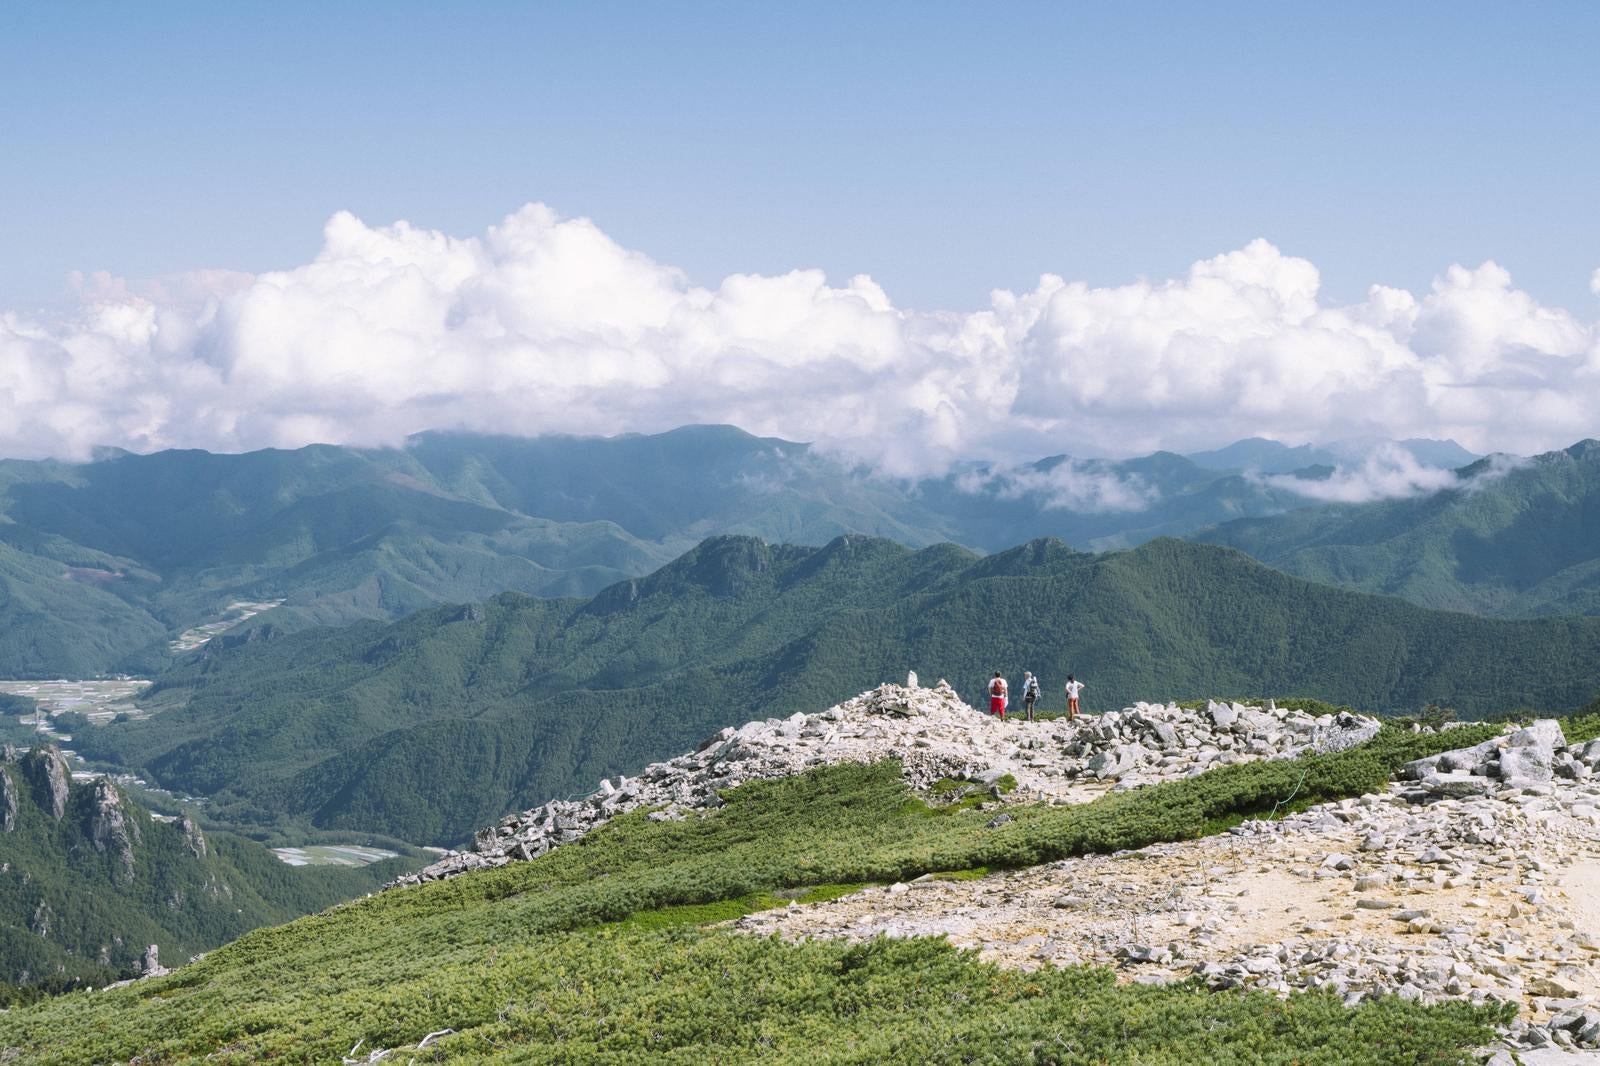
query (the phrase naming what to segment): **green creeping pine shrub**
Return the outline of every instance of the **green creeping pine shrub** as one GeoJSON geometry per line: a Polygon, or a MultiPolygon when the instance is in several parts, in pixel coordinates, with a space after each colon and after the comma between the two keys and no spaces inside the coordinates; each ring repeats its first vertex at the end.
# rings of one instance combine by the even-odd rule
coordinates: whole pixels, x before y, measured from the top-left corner
{"type": "Polygon", "coordinates": [[[1329,799],[1377,788],[1402,761],[1480,738],[1471,727],[1443,736],[1386,730],[1366,746],[1335,754],[1230,767],[1072,807],[1012,805],[1015,822],[988,830],[989,812],[968,810],[935,819],[902,810],[910,796],[896,764],[842,765],[730,790],[723,808],[683,821],[654,823],[638,811],[536,860],[361,899],[286,925],[252,932],[169,976],[113,991],[75,994],[0,1014],[0,1055],[32,1063],[333,1061],[353,1047],[394,1049],[445,1027],[457,1031],[417,1056],[417,1061],[576,1063],[826,1062],[1149,1063],[1455,1063],[1488,1038],[1499,1010],[1382,1002],[1347,1011],[1332,997],[1209,993],[1196,987],[1117,986],[1106,970],[1078,969],[1029,974],[1002,971],[935,941],[795,944],[694,927],[811,889],[824,896],[858,883],[901,880],[928,872],[1022,865],[1194,836],[1228,813],[1263,811],[1292,794],[1329,799]]]}
{"type": "Polygon", "coordinates": [[[1585,742],[1600,737],[1600,698],[1598,698],[1569,718],[1563,720],[1564,734],[1569,744],[1585,742]]]}

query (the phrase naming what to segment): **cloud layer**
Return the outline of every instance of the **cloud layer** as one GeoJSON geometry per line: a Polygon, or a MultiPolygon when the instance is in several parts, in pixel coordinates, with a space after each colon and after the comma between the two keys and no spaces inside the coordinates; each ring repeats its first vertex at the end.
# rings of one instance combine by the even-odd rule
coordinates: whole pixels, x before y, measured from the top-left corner
{"type": "Polygon", "coordinates": [[[865,275],[836,287],[815,269],[774,276],[730,275],[712,289],[691,284],[681,271],[619,245],[592,223],[531,203],[480,236],[462,239],[400,223],[375,228],[344,212],[329,220],[317,259],[295,269],[252,276],[212,271],[139,284],[102,276],[79,279],[79,303],[64,314],[0,311],[0,455],[82,457],[98,444],[144,451],[177,446],[230,450],[324,442],[390,445],[423,428],[453,428],[510,433],[654,431],[690,422],[729,422],[753,432],[815,442],[898,475],[939,471],[957,457],[1013,459],[1055,452],[1119,455],[1207,447],[1252,435],[1297,442],[1356,437],[1453,437],[1476,451],[1536,452],[1600,433],[1600,326],[1519,292],[1500,266],[1449,267],[1424,295],[1375,285],[1357,305],[1324,305],[1317,268],[1262,241],[1195,264],[1183,278],[1097,288],[1047,275],[1029,292],[994,291],[987,309],[963,314],[900,308],[865,275]]]}

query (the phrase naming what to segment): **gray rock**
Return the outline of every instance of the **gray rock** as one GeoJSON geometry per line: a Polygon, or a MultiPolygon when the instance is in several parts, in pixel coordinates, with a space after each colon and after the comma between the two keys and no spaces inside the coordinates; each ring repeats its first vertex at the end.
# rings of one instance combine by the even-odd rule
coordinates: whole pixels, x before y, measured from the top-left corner
{"type": "Polygon", "coordinates": [[[1486,777],[1460,772],[1434,772],[1421,779],[1421,787],[1434,796],[1442,798],[1464,798],[1491,794],[1495,788],[1495,783],[1486,777]]]}
{"type": "Polygon", "coordinates": [[[38,805],[56,820],[60,820],[65,814],[69,794],[70,772],[64,756],[53,745],[31,750],[21,761],[21,766],[33,787],[38,805]]]}
{"type": "Polygon", "coordinates": [[[1208,704],[1207,713],[1216,729],[1231,729],[1238,720],[1239,716],[1237,712],[1230,707],[1213,701],[1208,704]]]}
{"type": "Polygon", "coordinates": [[[1510,748],[1532,747],[1551,752],[1567,746],[1566,741],[1559,722],[1552,719],[1536,720],[1528,726],[1520,729],[1511,734],[1507,742],[1510,748]]]}
{"type": "Polygon", "coordinates": [[[1400,777],[1405,780],[1420,781],[1437,772],[1440,763],[1444,755],[1433,755],[1408,762],[1401,768],[1400,777]]]}
{"type": "Polygon", "coordinates": [[[11,832],[15,829],[18,810],[18,789],[8,769],[0,765],[0,829],[11,832]]]}
{"type": "Polygon", "coordinates": [[[1180,746],[1180,740],[1177,732],[1170,723],[1158,721],[1152,724],[1151,732],[1158,746],[1162,748],[1171,748],[1180,746]]]}
{"type": "Polygon", "coordinates": [[[150,944],[145,949],[137,966],[139,974],[144,977],[160,976],[171,971],[161,965],[159,957],[159,947],[155,944],[150,944]]]}
{"type": "Polygon", "coordinates": [[[1498,768],[1498,776],[1503,780],[1519,787],[1528,783],[1541,784],[1550,782],[1554,778],[1553,763],[1553,751],[1542,746],[1509,746],[1501,752],[1498,768]]]}
{"type": "Polygon", "coordinates": [[[138,825],[129,816],[121,794],[107,778],[99,778],[95,780],[87,828],[90,839],[97,851],[113,853],[119,859],[123,881],[132,882],[135,878],[135,865],[133,846],[139,835],[138,825]]]}
{"type": "Polygon", "coordinates": [[[191,853],[197,858],[205,858],[208,852],[208,844],[197,822],[186,812],[178,819],[177,826],[184,837],[186,845],[191,853]]]}

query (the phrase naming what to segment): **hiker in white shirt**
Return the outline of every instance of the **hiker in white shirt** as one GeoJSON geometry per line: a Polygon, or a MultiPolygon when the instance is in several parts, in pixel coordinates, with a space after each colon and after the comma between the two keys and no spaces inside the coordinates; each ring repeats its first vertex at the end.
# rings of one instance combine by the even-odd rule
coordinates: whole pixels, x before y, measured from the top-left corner
{"type": "Polygon", "coordinates": [[[1069,721],[1076,718],[1079,714],[1079,697],[1081,692],[1086,686],[1069,674],[1065,686],[1065,690],[1067,698],[1068,717],[1069,721]]]}
{"type": "Polygon", "coordinates": [[[989,713],[1003,721],[1005,720],[1008,701],[1008,684],[999,671],[996,671],[989,685],[990,705],[989,713]]]}

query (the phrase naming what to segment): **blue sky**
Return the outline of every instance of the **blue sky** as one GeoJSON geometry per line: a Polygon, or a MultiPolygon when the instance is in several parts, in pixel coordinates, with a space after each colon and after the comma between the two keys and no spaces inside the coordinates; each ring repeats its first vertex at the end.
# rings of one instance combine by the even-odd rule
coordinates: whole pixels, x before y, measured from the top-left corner
{"type": "Polygon", "coordinates": [[[614,433],[713,421],[822,445],[904,475],[947,469],[952,460],[1199,450],[1257,434],[1295,444],[1359,438],[1452,437],[1473,450],[1533,454],[1600,432],[1600,3],[844,4],[0,3],[0,455],[83,457],[102,444],[138,450],[393,443],[420,429],[614,433]]]}
{"type": "Polygon", "coordinates": [[[317,252],[325,219],[343,209],[377,225],[401,218],[456,234],[476,233],[528,200],[594,219],[609,235],[711,284],[727,274],[819,266],[835,281],[868,272],[899,305],[967,310],[985,305],[990,288],[1027,288],[1045,271],[1100,285],[1168,275],[1260,236],[1320,267],[1326,296],[1353,301],[1374,281],[1421,291],[1448,265],[1496,260],[1533,296],[1593,319],[1589,275],[1600,263],[1600,4],[1409,4],[826,5],[703,4],[102,4],[0,6],[0,308],[59,299],[67,271],[102,269],[134,278],[212,266],[253,271],[301,264],[317,252]]]}

